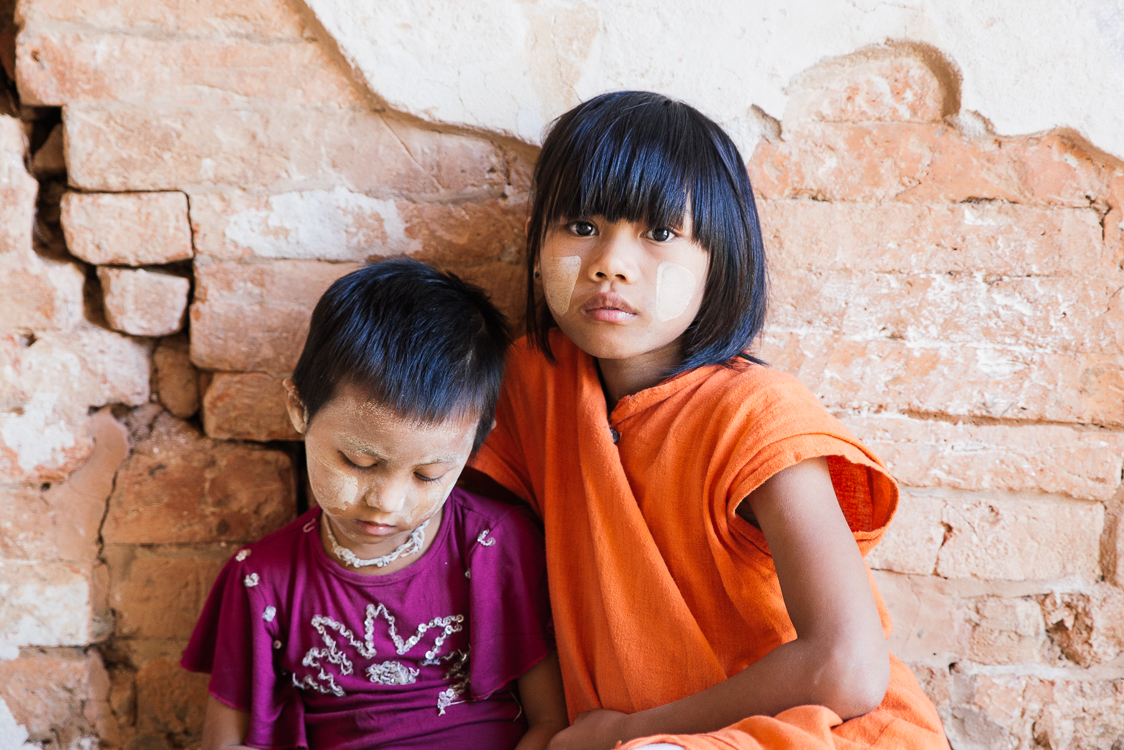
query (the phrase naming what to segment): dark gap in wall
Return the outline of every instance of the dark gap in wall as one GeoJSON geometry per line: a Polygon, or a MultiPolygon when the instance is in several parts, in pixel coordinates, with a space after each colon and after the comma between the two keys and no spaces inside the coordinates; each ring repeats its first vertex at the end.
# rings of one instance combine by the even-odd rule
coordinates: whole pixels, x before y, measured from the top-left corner
{"type": "Polygon", "coordinates": [[[15,83],[15,40],[18,29],[15,23],[15,10],[16,0],[0,0],[0,115],[19,117],[20,108],[18,92],[15,83]]]}

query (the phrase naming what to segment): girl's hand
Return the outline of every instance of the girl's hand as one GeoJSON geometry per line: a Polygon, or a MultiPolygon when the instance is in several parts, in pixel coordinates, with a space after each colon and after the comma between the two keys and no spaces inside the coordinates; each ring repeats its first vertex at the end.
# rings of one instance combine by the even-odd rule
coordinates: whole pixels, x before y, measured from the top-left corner
{"type": "Polygon", "coordinates": [[[627,727],[629,715],[624,713],[605,709],[596,709],[579,714],[572,725],[556,735],[548,746],[548,750],[612,750],[619,741],[626,741],[633,738],[627,727]]]}

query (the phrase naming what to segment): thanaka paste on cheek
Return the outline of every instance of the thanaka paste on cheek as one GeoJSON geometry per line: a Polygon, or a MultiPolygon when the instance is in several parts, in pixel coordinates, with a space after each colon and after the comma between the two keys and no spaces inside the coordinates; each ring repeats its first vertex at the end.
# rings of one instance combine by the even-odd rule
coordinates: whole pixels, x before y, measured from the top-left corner
{"type": "Polygon", "coordinates": [[[655,317],[661,322],[666,322],[678,317],[688,309],[696,291],[697,283],[695,275],[685,267],[669,262],[663,262],[658,266],[656,285],[656,302],[655,317]]]}
{"type": "Polygon", "coordinates": [[[317,503],[322,507],[334,511],[344,511],[353,505],[358,495],[358,478],[340,470],[321,460],[314,458],[318,465],[318,471],[310,471],[310,482],[313,494],[317,503]]]}
{"type": "Polygon", "coordinates": [[[559,258],[551,257],[542,259],[543,288],[548,306],[553,313],[560,315],[567,313],[570,307],[574,288],[581,269],[581,256],[568,256],[559,258]]]}

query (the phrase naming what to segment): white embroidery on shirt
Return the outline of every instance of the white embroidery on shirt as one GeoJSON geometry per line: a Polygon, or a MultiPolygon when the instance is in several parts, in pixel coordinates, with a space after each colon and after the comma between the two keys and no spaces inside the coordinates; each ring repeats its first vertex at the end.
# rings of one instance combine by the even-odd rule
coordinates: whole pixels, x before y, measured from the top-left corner
{"type": "Polygon", "coordinates": [[[276,615],[276,608],[273,606],[267,606],[263,612],[262,619],[267,622],[272,622],[276,615]]]}
{"type": "Polygon", "coordinates": [[[489,547],[496,544],[496,540],[493,538],[489,539],[488,536],[491,532],[491,529],[484,529],[478,536],[476,541],[482,546],[489,547]]]}
{"type": "MultiPolygon", "coordinates": [[[[310,623],[322,639],[324,648],[311,647],[302,659],[301,665],[321,670],[317,678],[307,675],[300,680],[294,675],[294,683],[298,688],[316,685],[319,692],[345,695],[333,679],[326,685],[318,684],[317,679],[323,681],[326,673],[322,659],[337,666],[341,675],[353,675],[355,670],[352,660],[345,654],[333,633],[349,645],[364,659],[371,660],[378,654],[374,644],[374,632],[376,620],[381,617],[386,621],[388,634],[399,656],[405,655],[428,634],[433,635],[432,648],[426,651],[418,666],[436,665],[462,652],[439,656],[438,652],[450,634],[463,630],[464,616],[460,614],[434,618],[418,626],[415,633],[404,641],[398,633],[396,619],[383,604],[367,604],[365,611],[363,641],[359,640],[350,628],[328,616],[315,615],[310,623]]],[[[367,668],[365,672],[373,684],[411,684],[420,672],[394,661],[387,661],[367,668]],[[396,680],[389,683],[385,679],[396,680]]]]}
{"type": "Polygon", "coordinates": [[[368,667],[365,671],[371,683],[386,685],[403,685],[415,683],[421,671],[408,667],[397,661],[390,660],[368,667]]]}
{"type": "Polygon", "coordinates": [[[293,685],[298,688],[305,689],[312,689],[323,694],[333,694],[339,697],[343,697],[347,694],[336,684],[332,675],[320,670],[318,677],[321,681],[326,681],[327,685],[322,685],[316,681],[313,677],[307,675],[299,680],[295,674],[292,677],[293,685]]]}
{"type": "Polygon", "coordinates": [[[260,581],[259,575],[256,573],[252,573],[244,577],[244,584],[247,588],[251,588],[257,586],[260,581]]]}
{"type": "Polygon", "coordinates": [[[318,521],[314,518],[306,523],[302,528],[302,532],[309,533],[316,529],[318,521]]]}
{"type": "Polygon", "coordinates": [[[235,556],[236,561],[240,562],[246,559],[251,554],[251,550],[247,549],[241,549],[235,556]]]}
{"type": "Polygon", "coordinates": [[[452,705],[465,702],[454,700],[465,695],[468,691],[469,680],[468,673],[468,652],[457,650],[440,659],[450,661],[450,666],[443,677],[452,683],[449,688],[439,693],[437,702],[438,716],[445,715],[445,709],[452,705]]]}

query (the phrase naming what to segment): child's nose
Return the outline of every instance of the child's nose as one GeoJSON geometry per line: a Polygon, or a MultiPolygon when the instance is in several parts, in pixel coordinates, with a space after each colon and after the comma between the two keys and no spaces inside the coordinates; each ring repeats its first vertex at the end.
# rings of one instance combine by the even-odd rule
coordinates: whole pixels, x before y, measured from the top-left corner
{"type": "Polygon", "coordinates": [[[631,282],[635,274],[634,261],[637,241],[623,233],[618,232],[605,235],[600,244],[599,253],[589,268],[595,280],[617,280],[625,282],[631,282]]]}
{"type": "Polygon", "coordinates": [[[386,513],[398,513],[406,506],[406,482],[391,480],[385,480],[373,483],[365,489],[364,502],[370,508],[386,513]]]}

